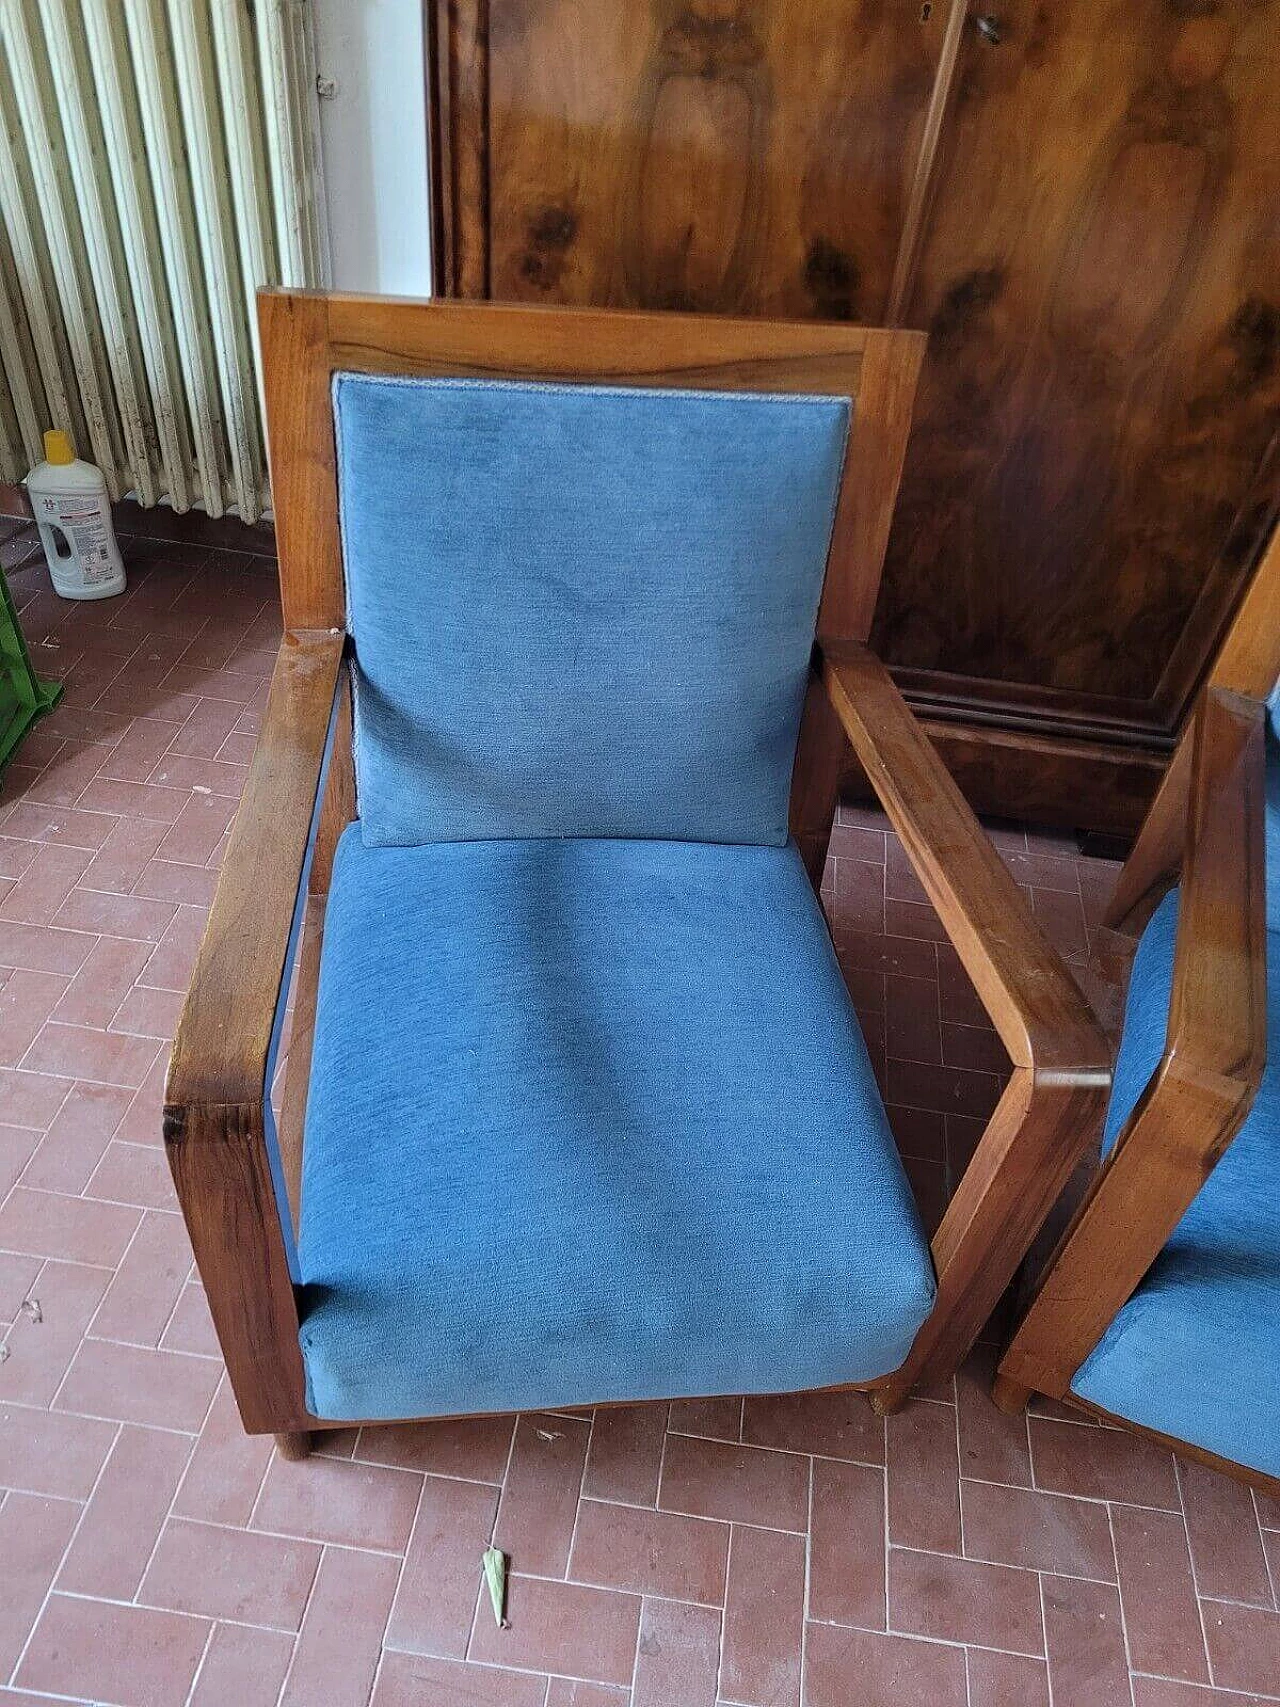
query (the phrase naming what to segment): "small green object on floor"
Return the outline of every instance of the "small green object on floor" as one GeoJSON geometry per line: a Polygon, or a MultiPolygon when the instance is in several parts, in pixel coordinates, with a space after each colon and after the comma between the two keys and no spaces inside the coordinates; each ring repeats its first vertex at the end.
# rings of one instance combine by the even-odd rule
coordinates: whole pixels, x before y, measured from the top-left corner
{"type": "Polygon", "coordinates": [[[36,719],[53,708],[63,692],[62,683],[42,681],[35,675],[6,579],[0,569],[0,762],[0,776],[25,735],[36,719]]]}
{"type": "Polygon", "coordinates": [[[483,1554],[483,1567],[496,1622],[499,1628],[505,1628],[506,1560],[504,1553],[491,1545],[483,1554]]]}

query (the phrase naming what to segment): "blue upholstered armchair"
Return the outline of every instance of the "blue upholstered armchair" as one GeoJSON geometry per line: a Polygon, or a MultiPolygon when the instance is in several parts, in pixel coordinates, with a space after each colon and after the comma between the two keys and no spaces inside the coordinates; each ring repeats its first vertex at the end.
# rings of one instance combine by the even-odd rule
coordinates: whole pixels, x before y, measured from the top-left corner
{"type": "Polygon", "coordinates": [[[1059,1246],[1001,1363],[995,1396],[1006,1409],[1019,1409],[1033,1389],[1138,1428],[1226,1471],[1280,1491],[1280,739],[1280,689],[1266,706],[1248,693],[1265,693],[1280,667],[1280,543],[1272,542],[1118,884],[1108,919],[1143,925],[1132,967],[1100,1171],[1059,1246]]]}
{"type": "Polygon", "coordinates": [[[919,335],[822,327],[265,294],[262,319],[286,635],[264,725],[174,1054],[165,1122],[170,1158],[246,1428],[273,1431],[296,1453],[317,1426],[590,1402],[859,1384],[888,1406],[962,1357],[1080,1153],[1107,1087],[1104,1041],[888,678],[865,649],[919,363],[919,335]],[[816,895],[848,743],[881,794],[1011,1050],[1014,1077],[932,1249],[920,1226],[816,895]],[[295,951],[299,992],[279,1134],[267,1095],[295,951]]]}

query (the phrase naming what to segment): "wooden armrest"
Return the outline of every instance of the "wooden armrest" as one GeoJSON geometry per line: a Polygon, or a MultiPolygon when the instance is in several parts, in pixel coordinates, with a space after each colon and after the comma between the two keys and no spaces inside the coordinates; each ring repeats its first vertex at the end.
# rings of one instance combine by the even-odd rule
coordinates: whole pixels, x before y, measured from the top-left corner
{"type": "Polygon", "coordinates": [[[262,1103],[278,998],[284,978],[345,643],[340,633],[306,631],[285,634],[273,673],[264,721],[233,828],[175,1042],[166,1089],[166,1103],[173,1109],[262,1103]]]}
{"type": "Polygon", "coordinates": [[[938,1286],[938,1299],[902,1367],[877,1388],[872,1400],[881,1411],[896,1408],[915,1386],[948,1375],[964,1356],[1004,1291],[1089,1142],[1101,1127],[1110,1080],[1110,1052],[1105,1037],[1069,973],[1033,919],[1018,888],[881,664],[862,644],[843,642],[823,647],[822,674],[832,706],[1012,1059],[1014,1072],[931,1241],[938,1286]]]}
{"type": "Polygon", "coordinates": [[[175,1043],[166,1090],[163,1136],[174,1182],[244,1426],[251,1432],[294,1432],[308,1428],[293,1279],[293,1240],[279,1168],[267,1081],[302,904],[340,678],[344,641],[339,632],[286,632],[273,673],[264,721],[226,854],[175,1043]]]}
{"type": "Polygon", "coordinates": [[[1163,1247],[1246,1117],[1261,1081],[1266,1055],[1265,709],[1257,702],[1223,689],[1209,689],[1196,710],[1191,751],[1187,829],[1166,1045],[1161,1060],[1046,1269],[1038,1292],[1000,1366],[1008,1383],[1060,1396],[1163,1247]]]}
{"type": "Polygon", "coordinates": [[[823,647],[823,677],[842,726],[998,1032],[1015,1067],[1032,1068],[1039,1079],[1069,1077],[1082,1084],[1107,1083],[1111,1055],[1102,1032],[1076,984],[1034,920],[1019,889],[879,660],[858,642],[823,647]]]}

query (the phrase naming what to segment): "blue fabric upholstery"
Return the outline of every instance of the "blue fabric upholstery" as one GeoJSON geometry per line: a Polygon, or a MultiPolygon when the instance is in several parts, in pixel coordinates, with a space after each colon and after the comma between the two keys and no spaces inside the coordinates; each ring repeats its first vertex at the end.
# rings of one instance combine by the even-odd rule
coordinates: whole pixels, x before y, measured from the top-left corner
{"type": "Polygon", "coordinates": [[[777,844],[786,841],[789,778],[850,413],[845,399],[337,375],[335,397],[344,556],[357,663],[356,741],[359,806],[366,843],[392,845],[499,837],[618,836],[777,844]]]}
{"type": "MultiPolygon", "coordinates": [[[[1252,1111],[1162,1252],[1073,1380],[1073,1391],[1110,1412],[1269,1475],[1280,1476],[1280,933],[1268,929],[1268,1062],[1252,1111]]],[[[1179,893],[1176,889],[1162,903],[1143,934],[1134,963],[1104,1142],[1108,1151],[1148,1082],[1165,1048],[1179,893]]],[[[1273,741],[1268,757],[1268,913],[1273,924],[1280,906],[1280,862],[1275,853],[1280,822],[1280,759],[1273,741]]]]}
{"type": "Polygon", "coordinates": [[[500,840],[400,848],[366,847],[353,825],[341,840],[327,911],[306,1135],[300,1233],[308,1403],[321,1418],[393,1418],[627,1398],[797,1389],[878,1377],[900,1364],[935,1297],[931,1259],[820,910],[795,849],[625,840],[500,840]]]}

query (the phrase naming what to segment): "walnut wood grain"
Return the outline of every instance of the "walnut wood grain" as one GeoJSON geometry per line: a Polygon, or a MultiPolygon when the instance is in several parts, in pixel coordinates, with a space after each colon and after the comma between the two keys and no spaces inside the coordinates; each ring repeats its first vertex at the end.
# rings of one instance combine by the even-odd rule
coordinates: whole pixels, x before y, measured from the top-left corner
{"type": "Polygon", "coordinates": [[[323,935],[325,893],[312,893],[308,898],[304,914],[302,937],[298,950],[294,998],[277,1131],[282,1168],[294,1229],[300,1226],[303,1145],[314,1036],[323,935]]]}
{"type": "Polygon", "coordinates": [[[871,333],[864,352],[849,446],[835,520],[818,627],[820,637],[865,640],[871,629],[898,494],[925,344],[919,334],[871,333]]]}
{"type": "Polygon", "coordinates": [[[343,650],[342,635],[286,633],[271,680],[263,724],[233,826],[173,1050],[166,1092],[167,1103],[181,1106],[247,1104],[262,1096],[276,1003],[284,973],[296,895],[304,861],[343,650]]]}
{"type": "Polygon", "coordinates": [[[722,317],[411,300],[326,293],[260,291],[259,310],[272,450],[273,488],[289,507],[290,519],[277,529],[286,620],[341,625],[343,605],[335,451],[329,397],[335,371],[510,378],[837,395],[854,400],[851,443],[838,498],[820,621],[823,633],[864,637],[871,620],[902,465],[925,340],[917,333],[805,322],[732,320],[722,317]]]}
{"type": "Polygon", "coordinates": [[[1280,505],[1280,230],[1273,216],[1280,194],[1280,86],[1273,73],[1280,0],[1187,5],[1145,0],[1118,9],[1104,0],[1004,0],[996,42],[979,32],[962,0],[801,0],[783,7],[728,0],[428,0],[438,42],[432,87],[450,86],[436,126],[472,174],[441,176],[441,288],[502,299],[884,321],[927,329],[931,337],[872,639],[917,708],[956,726],[956,755],[994,723],[1017,763],[955,770],[988,810],[1028,816],[1026,779],[1036,782],[1034,808],[1055,824],[1133,833],[1150,797],[1142,774],[1165,761],[1280,505]],[[1074,743],[1114,742],[1113,764],[1074,743]],[[1053,764],[1037,766],[1042,745],[1062,743],[1053,764]]]}
{"type": "MultiPolygon", "coordinates": [[[[489,217],[486,222],[468,196],[452,197],[443,222],[489,248],[490,292],[498,300],[552,301],[874,322],[882,320],[946,26],[947,0],[808,0],[802,5],[766,5],[757,0],[539,0],[490,0],[487,40],[489,217]]],[[[453,25],[451,0],[434,0],[441,35],[473,40],[469,19],[453,25]]]]}
{"type": "MultiPolygon", "coordinates": [[[[1141,827],[1164,772],[1168,756],[1139,748],[939,720],[903,692],[973,811],[994,817],[1007,816],[1011,810],[1028,823],[1074,830],[1084,825],[1097,832],[1129,842],[1141,827]]],[[[845,785],[852,790],[858,783],[858,775],[849,773],[845,785]]]]}
{"type": "Polygon", "coordinates": [[[864,645],[827,643],[822,650],[827,687],[853,750],[904,846],[1014,1064],[1043,1073],[1105,1070],[1110,1056],[1084,997],[1031,915],[1020,892],[884,668],[864,645]]]}
{"type": "Polygon", "coordinates": [[[890,664],[934,672],[941,692],[949,675],[1044,687],[1070,716],[1119,698],[1134,732],[1171,735],[1179,728],[1224,620],[1250,575],[1280,495],[1274,448],[1280,389],[1280,236],[1272,216],[1280,191],[1280,85],[1273,72],[1280,3],[1180,7],[1147,0],[1120,9],[1092,0],[1046,8],[1036,0],[1009,0],[999,8],[1000,43],[966,30],[955,70],[960,91],[941,141],[931,212],[903,322],[930,329],[930,345],[873,643],[890,664]]]}
{"type": "Polygon", "coordinates": [[[810,677],[802,716],[789,801],[789,829],[801,853],[814,893],[820,895],[838,800],[838,793],[848,745],[842,725],[820,674],[816,669],[810,677]]]}
{"type": "Polygon", "coordinates": [[[1264,712],[1258,703],[1220,689],[1210,689],[1197,710],[1190,809],[1175,951],[1168,1038],[1160,1063],[1055,1252],[1018,1330],[1000,1363],[1000,1402],[1014,1407],[1030,1388],[1059,1397],[1165,1244],[1248,1113],[1261,1079],[1266,1053],[1266,930],[1264,712]]]}
{"type": "Polygon", "coordinates": [[[1096,1141],[1105,1114],[1109,1068],[1083,1065],[1073,1073],[1040,1074],[1016,1067],[944,1214],[932,1244],[938,1291],[934,1310],[920,1330],[905,1363],[877,1390],[876,1408],[884,1413],[902,1404],[915,1388],[944,1380],[959,1366],[992,1314],[1077,1165],[1096,1141]]]}
{"type": "Polygon", "coordinates": [[[332,751],[325,784],[325,790],[309,878],[311,896],[327,895],[338,842],[346,828],[358,816],[354,768],[353,711],[350,671],[344,670],[341,677],[332,751]]]}
{"type": "Polygon", "coordinates": [[[901,228],[885,314],[888,325],[901,325],[905,307],[917,279],[920,249],[936,189],[939,148],[955,89],[955,71],[965,28],[969,21],[969,0],[951,0],[915,168],[901,228]]]}
{"type": "Polygon", "coordinates": [[[237,814],[178,1030],[165,1091],[164,1138],[170,1168],[242,1419],[249,1432],[287,1432],[302,1426],[305,1414],[297,1313],[268,1157],[265,1114],[270,1046],[343,651],[341,635],[286,633],[272,678],[263,725],[237,814]]]}
{"type": "Polygon", "coordinates": [[[709,385],[728,390],[771,389],[857,396],[863,354],[874,345],[922,347],[921,335],[797,321],[746,321],[717,316],[427,300],[328,293],[262,291],[259,300],[317,303],[327,331],[330,370],[411,373],[695,387],[709,385]]]}
{"type": "Polygon", "coordinates": [[[427,104],[430,135],[429,161],[433,198],[431,255],[436,294],[478,297],[489,295],[489,0],[448,0],[447,16],[435,3],[424,6],[428,43],[428,71],[432,97],[427,104]],[[445,212],[457,209],[457,218],[445,212]]]}
{"type": "MultiPolygon", "coordinates": [[[[1138,930],[1175,879],[1181,866],[1186,827],[1195,732],[1194,720],[1189,720],[1118,881],[1103,920],[1109,928],[1138,930]]],[[[1234,616],[1208,677],[1208,685],[1265,702],[1280,679],[1280,531],[1278,527],[1272,534],[1261,563],[1234,616]]]]}
{"type": "Polygon", "coordinates": [[[313,630],[342,628],[345,608],[336,506],[336,466],[329,388],[327,304],[321,295],[260,291],[257,298],[271,477],[284,624],[286,629],[313,630]]]}
{"type": "Polygon", "coordinates": [[[169,1089],[164,1116],[165,1147],[178,1198],[244,1429],[250,1433],[276,1433],[306,1426],[303,1371],[298,1337],[299,1321],[268,1160],[261,1095],[246,1102],[209,1104],[175,1101],[169,1089]]]}
{"type": "Polygon", "coordinates": [[[1033,919],[1020,892],[884,669],[863,645],[823,648],[823,677],[845,733],[1014,1063],[1014,1071],[932,1240],[939,1298],[902,1368],[874,1390],[877,1409],[888,1410],[903,1402],[915,1385],[943,1377],[964,1357],[1004,1290],[1070,1175],[1101,1127],[1110,1081],[1110,1052],[1102,1032],[1070,975],[1033,919]]]}

